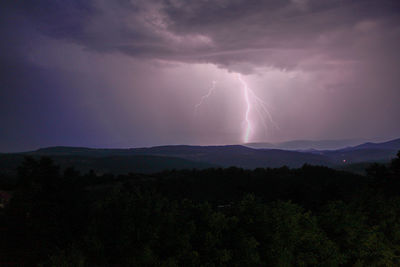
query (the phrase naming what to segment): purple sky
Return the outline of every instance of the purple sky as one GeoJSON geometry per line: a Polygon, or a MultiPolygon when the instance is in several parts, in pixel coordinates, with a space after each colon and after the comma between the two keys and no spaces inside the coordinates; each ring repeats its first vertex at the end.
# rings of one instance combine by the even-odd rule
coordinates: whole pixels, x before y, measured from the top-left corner
{"type": "Polygon", "coordinates": [[[247,106],[243,87],[238,78],[239,73],[252,92],[248,117],[251,126],[248,142],[277,142],[296,139],[366,139],[383,140],[400,137],[400,2],[396,0],[128,0],[53,0],[21,1],[4,0],[0,4],[0,152],[20,151],[56,145],[103,147],[131,147],[170,144],[226,144],[245,142],[247,106]],[[209,91],[215,80],[215,88],[198,109],[194,108],[209,91]]]}

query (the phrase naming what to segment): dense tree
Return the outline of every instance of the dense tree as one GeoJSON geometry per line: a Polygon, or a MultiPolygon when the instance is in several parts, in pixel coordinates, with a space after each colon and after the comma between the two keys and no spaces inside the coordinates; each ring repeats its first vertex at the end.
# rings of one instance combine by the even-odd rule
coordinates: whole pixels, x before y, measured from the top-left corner
{"type": "Polygon", "coordinates": [[[400,266],[400,154],[388,166],[376,164],[369,167],[367,177],[320,167],[306,165],[299,169],[290,168],[245,170],[237,168],[182,171],[170,171],[152,175],[129,174],[116,177],[111,175],[98,175],[93,171],[83,176],[72,168],[62,171],[48,157],[37,160],[28,157],[18,170],[18,182],[12,192],[13,197],[6,207],[0,211],[1,246],[0,253],[1,261],[44,266],[292,266],[400,266]]]}

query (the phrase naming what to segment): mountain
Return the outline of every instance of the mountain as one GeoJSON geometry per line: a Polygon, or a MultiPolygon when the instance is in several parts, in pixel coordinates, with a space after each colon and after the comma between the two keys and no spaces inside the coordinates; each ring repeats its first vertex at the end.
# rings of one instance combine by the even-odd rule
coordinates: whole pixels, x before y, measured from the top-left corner
{"type": "Polygon", "coordinates": [[[396,139],[389,141],[381,143],[375,143],[369,142],[365,143],[355,146],[344,149],[345,150],[347,151],[352,150],[369,149],[384,150],[400,150],[400,138],[398,139],[396,139]]]}
{"type": "Polygon", "coordinates": [[[322,155],[329,157],[333,163],[342,165],[345,164],[363,163],[370,162],[389,162],[392,158],[396,157],[397,152],[400,150],[400,139],[396,139],[390,141],[379,143],[373,143],[369,142],[358,145],[337,150],[320,151],[316,152],[322,155]]]}
{"type": "Polygon", "coordinates": [[[254,149],[239,145],[219,146],[197,146],[177,145],[175,146],[162,146],[146,148],[120,149],[97,149],[69,147],[54,147],[41,149],[27,153],[28,155],[43,156],[73,156],[96,157],[125,156],[142,155],[165,157],[171,157],[184,159],[195,162],[204,162],[216,166],[226,167],[235,166],[245,168],[270,167],[280,167],[284,165],[291,167],[299,167],[306,163],[317,165],[329,165],[329,159],[323,156],[310,153],[304,153],[293,151],[254,149]]]}
{"type": "Polygon", "coordinates": [[[309,153],[302,153],[293,151],[275,150],[252,149],[244,146],[234,145],[236,146],[223,146],[201,147],[192,146],[188,147],[158,147],[149,149],[146,151],[141,151],[141,153],[148,153],[156,155],[172,155],[176,157],[183,157],[190,160],[206,162],[218,165],[224,167],[228,167],[233,166],[254,169],[252,168],[280,167],[284,165],[291,167],[299,167],[306,163],[317,165],[328,165],[330,160],[322,156],[309,153]]]}
{"type": "MultiPolygon", "coordinates": [[[[48,150],[45,154],[37,154],[33,153],[25,154],[6,154],[0,155],[0,174],[11,175],[15,175],[18,167],[23,161],[25,156],[28,155],[35,157],[43,156],[45,155],[50,157],[63,169],[73,166],[75,169],[85,173],[91,170],[95,170],[98,173],[126,174],[131,172],[138,173],[151,173],[160,172],[165,170],[196,169],[204,169],[218,167],[217,165],[196,161],[191,161],[186,159],[164,156],[142,155],[110,156],[84,156],[76,154],[65,153],[61,155],[50,154],[48,150]]],[[[79,152],[75,147],[72,150],[79,152]]],[[[110,150],[108,154],[112,154],[110,150]]]]}
{"type": "Polygon", "coordinates": [[[275,144],[271,143],[249,143],[245,144],[245,146],[258,149],[271,149],[294,150],[300,150],[304,151],[311,150],[332,150],[344,148],[346,147],[358,145],[362,143],[362,141],[358,139],[345,139],[341,140],[319,140],[315,141],[309,140],[296,140],[278,143],[275,144]]]}
{"type": "Polygon", "coordinates": [[[355,150],[344,150],[330,151],[320,152],[320,154],[328,157],[334,165],[350,164],[364,162],[387,162],[396,157],[397,150],[382,149],[357,149],[355,150]]]}
{"type": "Polygon", "coordinates": [[[93,148],[79,147],[75,147],[58,146],[52,147],[43,148],[33,151],[22,153],[21,154],[31,155],[50,156],[72,156],[70,155],[79,156],[95,157],[116,156],[123,156],[132,155],[131,149],[101,149],[93,148]]]}
{"type": "MultiPolygon", "coordinates": [[[[250,169],[259,168],[274,168],[284,166],[295,168],[300,167],[304,164],[320,165],[344,169],[349,165],[356,164],[365,166],[372,162],[388,162],[395,157],[400,147],[400,139],[380,143],[367,143],[336,150],[318,150],[312,149],[305,151],[300,151],[276,149],[257,149],[246,146],[237,145],[217,146],[194,146],[184,145],[162,146],[143,148],[117,149],[100,149],[80,147],[50,147],[22,153],[0,155],[0,173],[8,173],[16,168],[26,155],[37,157],[44,156],[52,157],[62,167],[75,166],[78,170],[85,171],[92,169],[104,173],[109,172],[117,174],[121,173],[136,172],[148,173],[157,172],[168,169],[200,169],[216,167],[228,167],[233,166],[250,169]]],[[[305,147],[311,145],[318,146],[339,144],[328,140],[315,142],[309,141],[296,141],[284,143],[288,147],[305,147]]]]}

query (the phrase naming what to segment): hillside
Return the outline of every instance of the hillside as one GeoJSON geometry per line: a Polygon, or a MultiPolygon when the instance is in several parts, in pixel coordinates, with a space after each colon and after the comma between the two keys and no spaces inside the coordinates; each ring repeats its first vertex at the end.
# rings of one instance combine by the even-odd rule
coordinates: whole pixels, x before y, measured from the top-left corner
{"type": "Polygon", "coordinates": [[[365,143],[352,147],[350,147],[342,150],[348,151],[351,150],[374,149],[379,150],[400,150],[400,137],[399,139],[395,139],[390,141],[379,143],[373,143],[369,142],[365,143]]]}
{"type": "Polygon", "coordinates": [[[320,150],[300,151],[273,149],[256,149],[239,145],[215,146],[194,146],[184,145],[162,146],[143,148],[117,149],[100,149],[80,147],[51,147],[23,153],[0,155],[0,172],[5,173],[15,172],[16,167],[26,155],[37,157],[44,156],[50,156],[62,167],[74,166],[81,171],[87,171],[91,169],[95,169],[101,172],[109,172],[117,174],[131,172],[152,173],[169,169],[201,169],[215,167],[227,167],[234,166],[248,169],[263,168],[274,168],[284,166],[295,168],[300,167],[304,164],[319,165],[342,169],[349,165],[362,163],[364,167],[373,162],[388,162],[395,157],[397,152],[400,148],[400,139],[379,143],[365,143],[357,146],[336,150],[320,150]]]}
{"type": "Polygon", "coordinates": [[[310,153],[304,153],[292,151],[276,150],[270,150],[254,149],[239,145],[225,146],[188,146],[180,145],[178,146],[163,146],[147,148],[121,149],[99,149],[58,147],[42,149],[27,153],[28,155],[43,156],[58,156],[71,157],[82,156],[95,158],[100,157],[121,156],[125,156],[142,155],[164,157],[173,157],[198,162],[206,162],[210,164],[225,167],[233,166],[251,169],[261,167],[279,167],[285,165],[292,167],[299,167],[306,163],[317,165],[330,165],[330,159],[322,155],[317,155],[310,153]]]}
{"type": "Polygon", "coordinates": [[[278,143],[249,143],[245,144],[245,146],[258,149],[271,149],[292,150],[334,150],[341,149],[346,147],[358,145],[362,143],[362,141],[355,139],[345,139],[341,140],[296,140],[278,143]]]}
{"type": "MultiPolygon", "coordinates": [[[[85,156],[70,154],[59,155],[47,154],[45,156],[50,156],[54,161],[64,169],[72,166],[77,170],[83,172],[87,172],[91,170],[96,170],[96,172],[101,173],[125,174],[130,172],[141,173],[154,173],[166,170],[197,169],[203,169],[217,167],[216,165],[197,161],[192,161],[180,158],[163,156],[143,155],[111,156],[85,156]]],[[[17,168],[21,163],[26,155],[22,154],[7,154],[3,155],[0,155],[0,175],[15,175],[17,168]]],[[[29,153],[30,156],[38,157],[44,154],[35,154],[29,153]]]]}

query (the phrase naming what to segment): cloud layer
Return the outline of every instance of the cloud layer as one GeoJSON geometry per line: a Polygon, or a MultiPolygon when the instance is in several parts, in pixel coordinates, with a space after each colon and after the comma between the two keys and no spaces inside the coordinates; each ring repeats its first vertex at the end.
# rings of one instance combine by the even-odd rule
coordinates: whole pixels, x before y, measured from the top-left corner
{"type": "Polygon", "coordinates": [[[163,1],[147,0],[126,0],[116,1],[94,0],[88,1],[74,0],[66,1],[13,1],[13,10],[26,18],[42,33],[52,37],[78,43],[89,49],[104,52],[118,51],[132,56],[190,62],[203,62],[212,63],[226,67],[242,64],[275,66],[285,68],[294,67],[312,57],[320,57],[327,61],[350,60],[362,60],[366,57],[360,49],[361,43],[367,44],[382,38],[392,39],[398,36],[398,28],[400,5],[399,1],[331,0],[294,0],[290,1],[272,0],[267,1],[259,0],[212,1],[184,0],[167,0],[163,1]]]}

